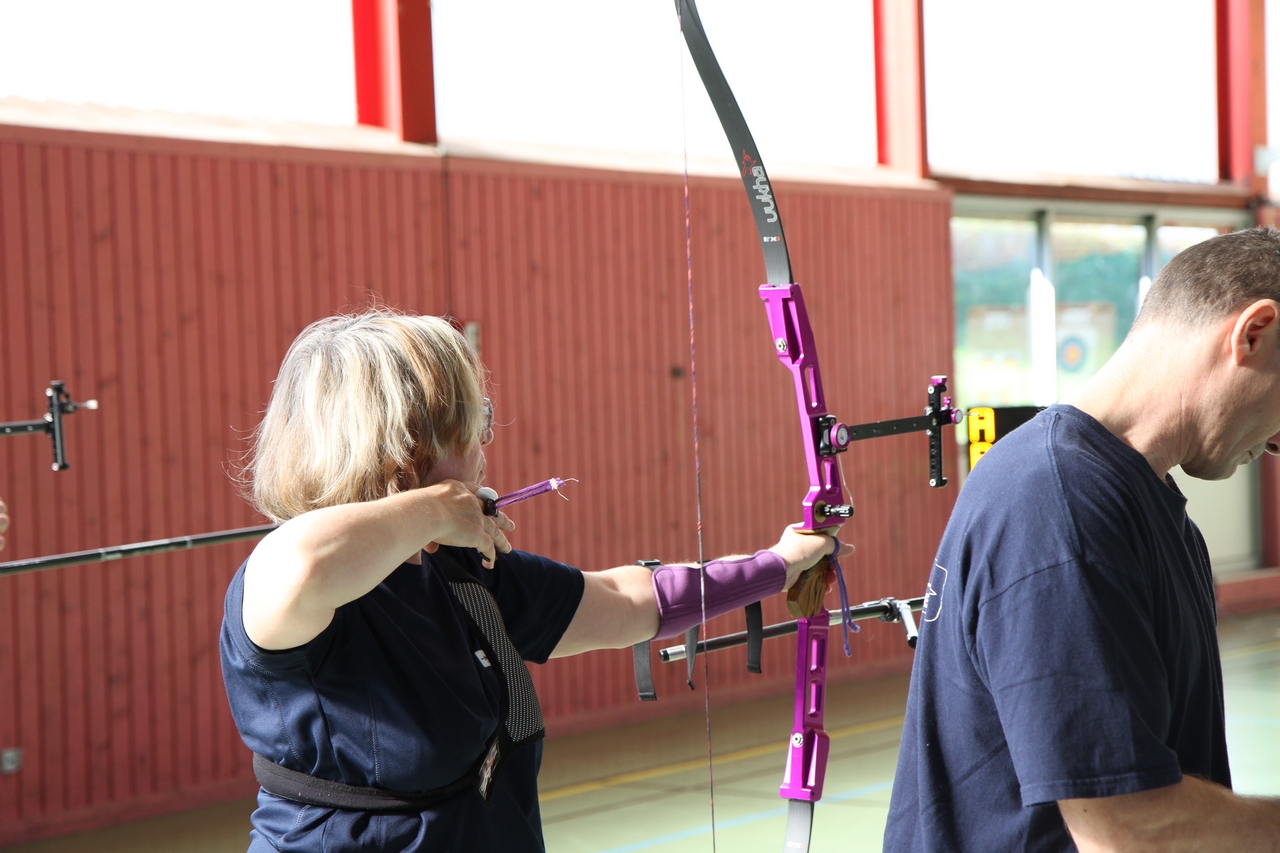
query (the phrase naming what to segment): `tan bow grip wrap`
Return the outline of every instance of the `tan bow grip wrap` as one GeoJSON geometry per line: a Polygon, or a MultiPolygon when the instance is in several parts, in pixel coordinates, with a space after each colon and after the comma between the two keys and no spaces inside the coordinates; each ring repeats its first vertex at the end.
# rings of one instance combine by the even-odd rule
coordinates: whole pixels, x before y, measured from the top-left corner
{"type": "Polygon", "coordinates": [[[821,561],[801,575],[794,585],[789,588],[786,595],[787,608],[791,615],[796,618],[811,617],[823,609],[823,604],[831,572],[831,563],[825,556],[821,561]]]}

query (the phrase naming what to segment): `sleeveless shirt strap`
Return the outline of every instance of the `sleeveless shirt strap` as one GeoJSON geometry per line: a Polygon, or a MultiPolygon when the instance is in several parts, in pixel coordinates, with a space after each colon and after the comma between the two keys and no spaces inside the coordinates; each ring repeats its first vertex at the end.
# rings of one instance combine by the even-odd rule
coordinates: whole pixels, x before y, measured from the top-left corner
{"type": "Polygon", "coordinates": [[[429,556],[447,580],[452,582],[477,584],[483,586],[480,581],[467,570],[456,555],[446,550],[446,545],[429,556]]]}

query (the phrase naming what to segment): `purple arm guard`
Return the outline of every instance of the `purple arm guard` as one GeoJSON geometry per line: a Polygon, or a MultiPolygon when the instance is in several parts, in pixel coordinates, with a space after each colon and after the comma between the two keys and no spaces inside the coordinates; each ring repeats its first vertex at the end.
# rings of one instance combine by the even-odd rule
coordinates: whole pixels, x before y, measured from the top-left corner
{"type": "MultiPolygon", "coordinates": [[[[782,591],[786,576],[786,565],[782,558],[769,550],[761,550],[750,557],[728,560],[715,560],[705,564],[706,614],[708,619],[747,605],[782,591]]],[[[693,566],[663,565],[652,571],[652,581],[661,622],[655,638],[675,636],[702,622],[702,600],[699,568],[693,566]]]]}

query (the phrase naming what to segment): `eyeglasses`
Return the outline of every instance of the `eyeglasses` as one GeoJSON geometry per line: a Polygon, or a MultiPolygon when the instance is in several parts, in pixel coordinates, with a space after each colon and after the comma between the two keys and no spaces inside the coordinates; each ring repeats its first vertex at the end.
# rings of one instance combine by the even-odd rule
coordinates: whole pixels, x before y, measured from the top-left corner
{"type": "Polygon", "coordinates": [[[480,432],[480,442],[481,446],[485,446],[491,443],[494,439],[493,428],[494,409],[491,401],[488,397],[482,400],[482,411],[484,419],[482,428],[480,432]]]}

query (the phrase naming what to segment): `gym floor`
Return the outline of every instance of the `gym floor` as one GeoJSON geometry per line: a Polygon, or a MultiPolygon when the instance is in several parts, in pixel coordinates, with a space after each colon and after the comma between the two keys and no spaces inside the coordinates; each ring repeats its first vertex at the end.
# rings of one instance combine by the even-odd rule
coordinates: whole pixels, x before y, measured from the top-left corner
{"type": "MultiPolygon", "coordinates": [[[[705,721],[700,713],[547,742],[540,780],[546,845],[551,853],[683,853],[712,850],[705,721]]],[[[828,699],[827,728],[832,740],[825,794],[815,814],[812,850],[879,851],[895,764],[907,689],[906,675],[876,681],[835,686],[828,699]]],[[[776,852],[782,843],[786,808],[776,795],[790,723],[790,696],[715,710],[713,718],[716,847],[737,853],[776,852]]],[[[1219,629],[1226,683],[1228,734],[1236,790],[1242,794],[1280,795],[1280,768],[1275,741],[1280,724],[1280,610],[1223,620],[1219,629]]],[[[139,822],[90,833],[10,847],[7,853],[68,853],[85,850],[111,853],[239,853],[246,848],[251,799],[139,822]]]]}

